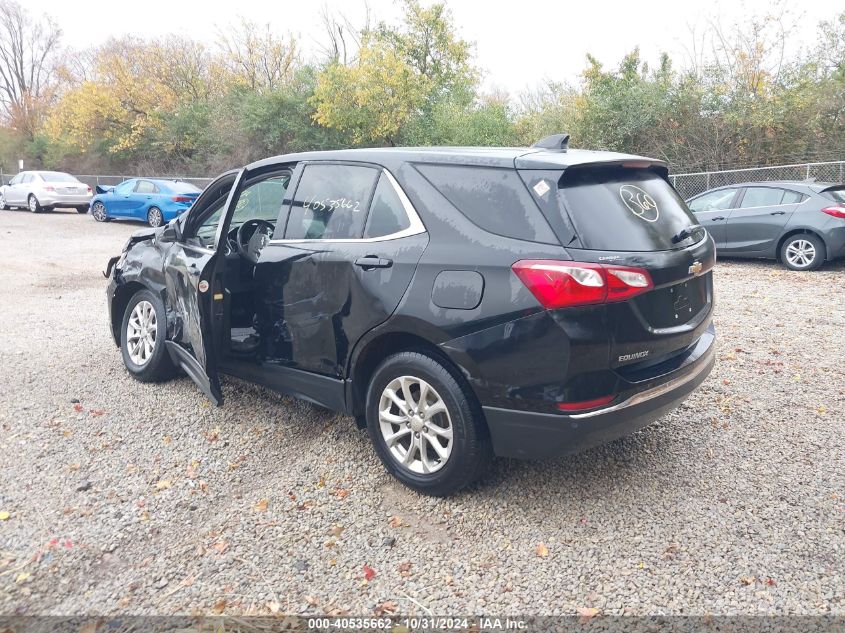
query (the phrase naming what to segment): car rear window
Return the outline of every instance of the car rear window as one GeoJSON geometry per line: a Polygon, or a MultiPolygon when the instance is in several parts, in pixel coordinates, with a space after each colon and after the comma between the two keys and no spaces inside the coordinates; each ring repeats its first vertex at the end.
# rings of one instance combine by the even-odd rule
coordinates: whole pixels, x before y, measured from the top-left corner
{"type": "Polygon", "coordinates": [[[670,185],[656,173],[649,170],[615,167],[591,168],[571,168],[565,171],[559,183],[559,199],[563,213],[568,213],[575,227],[583,248],[594,250],[643,252],[682,248],[698,241],[705,235],[703,230],[693,232],[692,236],[682,240],[673,240],[681,231],[698,224],[684,202],[670,185]]]}
{"type": "Polygon", "coordinates": [[[501,168],[428,164],[416,166],[426,179],[456,208],[475,225],[486,231],[502,236],[543,243],[558,244],[557,239],[515,170],[501,168]]]}
{"type": "Polygon", "coordinates": [[[839,203],[845,203],[845,188],[829,189],[821,192],[821,195],[829,199],[839,203]]]}
{"type": "Polygon", "coordinates": [[[174,181],[172,182],[168,182],[166,186],[171,192],[176,193],[200,193],[201,189],[191,183],[179,181],[174,181]]]}
{"type": "Polygon", "coordinates": [[[47,182],[79,182],[77,178],[69,174],[61,172],[43,171],[45,172],[40,172],[42,179],[47,182]]]}

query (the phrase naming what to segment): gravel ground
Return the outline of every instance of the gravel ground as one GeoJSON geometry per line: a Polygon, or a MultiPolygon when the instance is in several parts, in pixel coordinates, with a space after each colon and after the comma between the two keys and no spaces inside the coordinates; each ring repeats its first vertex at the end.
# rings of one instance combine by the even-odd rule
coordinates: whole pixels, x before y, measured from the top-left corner
{"type": "Polygon", "coordinates": [[[719,359],[712,376],[681,408],[636,435],[580,455],[543,463],[497,460],[485,482],[448,500],[435,500],[407,491],[387,476],[352,419],[327,413],[240,381],[224,380],[225,407],[211,407],[187,378],[156,386],[130,380],[107,330],[102,267],[139,225],[97,222],[75,213],[0,212],[0,513],[0,566],[0,614],[344,613],[423,613],[557,614],[590,608],[606,614],[845,614],[845,435],[842,431],[845,385],[842,380],[845,267],[830,264],[818,273],[789,273],[773,263],[734,261],[717,265],[719,359]]]}

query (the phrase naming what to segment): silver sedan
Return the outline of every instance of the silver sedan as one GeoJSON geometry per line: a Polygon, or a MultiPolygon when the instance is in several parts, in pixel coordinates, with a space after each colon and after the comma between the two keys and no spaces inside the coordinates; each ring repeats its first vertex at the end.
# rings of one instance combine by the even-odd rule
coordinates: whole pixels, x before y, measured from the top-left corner
{"type": "Polygon", "coordinates": [[[0,209],[25,208],[35,212],[61,207],[75,208],[80,213],[87,213],[93,193],[92,188],[68,173],[50,171],[24,171],[13,177],[7,185],[0,187],[0,209]]]}

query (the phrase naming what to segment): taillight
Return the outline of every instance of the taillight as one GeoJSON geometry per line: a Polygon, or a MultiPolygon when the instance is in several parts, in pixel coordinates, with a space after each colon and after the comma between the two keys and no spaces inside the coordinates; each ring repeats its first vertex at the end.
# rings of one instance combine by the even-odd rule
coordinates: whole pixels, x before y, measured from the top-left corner
{"type": "Polygon", "coordinates": [[[55,192],[55,187],[51,186],[45,186],[44,188],[46,191],[55,192]]]}
{"type": "Polygon", "coordinates": [[[190,202],[193,200],[191,197],[183,196],[174,196],[173,198],[172,196],[172,201],[177,202],[190,202]]]}
{"type": "Polygon", "coordinates": [[[553,260],[520,260],[513,265],[513,271],[544,307],[549,309],[623,301],[650,290],[653,286],[649,273],[645,269],[591,263],[569,262],[553,260]]]}
{"type": "Polygon", "coordinates": [[[845,219],[845,206],[832,206],[820,210],[824,213],[836,218],[845,219]]]}
{"type": "Polygon", "coordinates": [[[87,192],[88,194],[92,194],[93,192],[92,188],[89,186],[87,186],[87,192]]]}

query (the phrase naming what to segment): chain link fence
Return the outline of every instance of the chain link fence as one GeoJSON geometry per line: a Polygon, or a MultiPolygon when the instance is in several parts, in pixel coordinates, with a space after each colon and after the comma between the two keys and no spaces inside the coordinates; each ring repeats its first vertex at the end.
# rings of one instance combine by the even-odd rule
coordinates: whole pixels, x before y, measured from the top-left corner
{"type": "Polygon", "coordinates": [[[803,181],[813,179],[818,182],[845,183],[845,161],[806,163],[766,167],[680,174],[669,175],[672,183],[685,200],[703,192],[716,187],[747,182],[760,181],[786,180],[803,181]]]}

